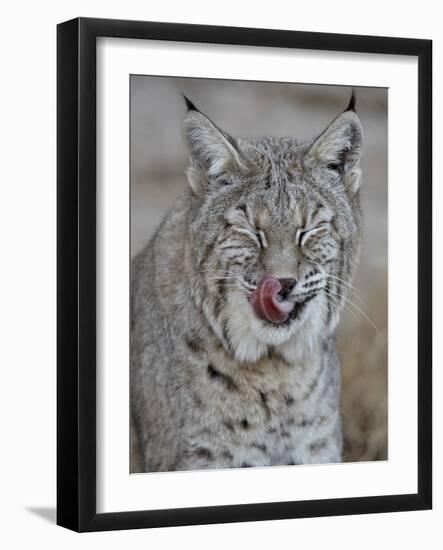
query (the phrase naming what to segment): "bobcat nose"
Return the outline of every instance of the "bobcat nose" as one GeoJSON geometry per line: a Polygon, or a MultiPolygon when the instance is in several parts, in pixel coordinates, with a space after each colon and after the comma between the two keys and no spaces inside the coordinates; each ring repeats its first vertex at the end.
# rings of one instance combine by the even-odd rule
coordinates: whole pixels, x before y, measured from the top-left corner
{"type": "Polygon", "coordinates": [[[284,299],[286,299],[289,295],[298,281],[294,278],[278,278],[278,280],[281,286],[281,290],[279,291],[279,295],[284,299]]]}

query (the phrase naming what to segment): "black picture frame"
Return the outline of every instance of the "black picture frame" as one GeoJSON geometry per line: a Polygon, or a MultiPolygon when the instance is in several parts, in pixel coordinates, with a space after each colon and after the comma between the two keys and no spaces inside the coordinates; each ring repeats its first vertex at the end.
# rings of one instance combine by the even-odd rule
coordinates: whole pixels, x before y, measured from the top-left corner
{"type": "Polygon", "coordinates": [[[57,31],[57,180],[58,184],[57,217],[58,240],[57,245],[57,317],[57,524],[77,531],[91,531],[278,519],[431,509],[432,505],[432,186],[432,44],[430,40],[333,34],[116,20],[79,18],[59,24],[57,31]],[[110,513],[96,513],[96,185],[96,41],[97,37],[107,37],[287,48],[416,56],[418,60],[418,389],[418,492],[414,494],[269,503],[110,513]]]}

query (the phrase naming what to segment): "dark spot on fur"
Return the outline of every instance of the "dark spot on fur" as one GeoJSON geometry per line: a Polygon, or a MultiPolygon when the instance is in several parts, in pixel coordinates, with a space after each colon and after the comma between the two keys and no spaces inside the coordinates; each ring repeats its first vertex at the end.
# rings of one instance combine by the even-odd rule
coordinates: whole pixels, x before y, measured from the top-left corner
{"type": "Polygon", "coordinates": [[[228,420],[229,421],[223,421],[223,425],[230,431],[233,432],[234,430],[234,426],[232,422],[228,420]]]}
{"type": "Polygon", "coordinates": [[[291,437],[291,436],[290,432],[289,432],[285,430],[284,429],[281,433],[281,435],[283,438],[287,438],[291,437]]]}
{"type": "Polygon", "coordinates": [[[277,432],[277,428],[273,427],[275,428],[269,428],[267,431],[268,434],[273,434],[277,432]]]}
{"type": "Polygon", "coordinates": [[[292,364],[288,361],[286,359],[283,355],[279,354],[278,353],[278,358],[285,366],[290,367],[291,365],[292,364]]]}
{"type": "Polygon", "coordinates": [[[252,467],[252,465],[246,462],[244,462],[241,464],[241,468],[248,468],[252,467]]]}
{"type": "Polygon", "coordinates": [[[291,406],[293,405],[295,401],[293,397],[290,395],[285,395],[284,398],[285,402],[287,406],[291,406]]]}
{"type": "Polygon", "coordinates": [[[302,305],[304,306],[309,302],[315,298],[317,294],[318,293],[314,292],[310,294],[305,298],[305,299],[302,305]]]}
{"type": "Polygon", "coordinates": [[[314,453],[320,451],[325,448],[328,443],[328,440],[326,439],[322,439],[320,440],[319,440],[310,444],[309,447],[310,452],[314,453]]]}
{"type": "MultiPolygon", "coordinates": [[[[223,345],[219,339],[216,339],[214,345],[215,349],[221,352],[222,352],[226,353],[223,345]]],[[[211,330],[214,337],[215,339],[216,337],[215,333],[211,330]]]]}
{"type": "Polygon", "coordinates": [[[319,380],[317,376],[310,384],[307,390],[302,399],[305,400],[312,394],[315,389],[317,385],[319,380]]]}
{"type": "Polygon", "coordinates": [[[310,397],[316,388],[318,384],[324,369],[325,368],[326,360],[323,360],[315,376],[315,377],[308,387],[308,388],[302,399],[305,400],[310,397]]]}
{"type": "Polygon", "coordinates": [[[238,390],[237,386],[233,380],[231,376],[225,374],[219,371],[214,367],[210,363],[208,366],[208,374],[211,379],[221,381],[228,390],[233,391],[238,390]]]}
{"type": "Polygon", "coordinates": [[[253,443],[252,445],[251,443],[251,448],[254,448],[259,450],[265,453],[267,452],[267,448],[265,444],[259,443],[253,443]]]}
{"type": "Polygon", "coordinates": [[[200,396],[195,393],[194,393],[192,397],[195,405],[199,408],[201,408],[203,407],[203,403],[200,397],[200,396]]]}
{"type": "Polygon", "coordinates": [[[199,353],[203,351],[204,350],[203,346],[203,342],[202,339],[195,335],[191,334],[187,334],[186,336],[185,334],[185,342],[187,346],[192,353],[199,353]]]}
{"type": "Polygon", "coordinates": [[[307,391],[304,395],[303,397],[303,401],[305,401],[314,391],[318,384],[318,380],[319,378],[317,375],[311,383],[310,383],[307,391]]]}
{"type": "Polygon", "coordinates": [[[224,451],[221,453],[221,457],[224,459],[229,460],[233,460],[233,455],[228,451],[224,451]]]}
{"type": "Polygon", "coordinates": [[[278,352],[274,346],[270,345],[267,349],[267,355],[269,359],[274,360],[281,361],[283,364],[287,366],[291,366],[291,364],[278,352]]]}
{"type": "Polygon", "coordinates": [[[242,428],[245,429],[249,429],[250,427],[250,425],[247,419],[243,419],[240,424],[241,424],[242,428]]]}
{"type": "Polygon", "coordinates": [[[261,403],[261,404],[265,412],[266,417],[269,421],[269,419],[271,416],[271,412],[270,408],[268,404],[267,397],[266,393],[265,393],[261,391],[259,392],[261,403]]]}
{"type": "Polygon", "coordinates": [[[192,451],[192,454],[197,457],[206,459],[211,460],[213,459],[213,455],[211,451],[208,449],[204,447],[198,447],[192,451]]]}
{"type": "Polygon", "coordinates": [[[218,281],[217,288],[217,297],[213,305],[214,316],[217,318],[219,317],[222,310],[225,304],[225,296],[224,298],[225,292],[225,281],[226,280],[222,279],[218,281]]]}

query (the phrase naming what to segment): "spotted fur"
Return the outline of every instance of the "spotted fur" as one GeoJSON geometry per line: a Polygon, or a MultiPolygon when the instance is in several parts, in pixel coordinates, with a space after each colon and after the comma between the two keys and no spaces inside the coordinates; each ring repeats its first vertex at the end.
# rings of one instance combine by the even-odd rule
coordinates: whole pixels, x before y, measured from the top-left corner
{"type": "Polygon", "coordinates": [[[144,250],[134,259],[132,267],[131,386],[132,427],[140,449],[140,464],[132,463],[133,471],[153,471],[248,467],[341,461],[342,437],[339,409],[340,377],[335,342],[335,333],[347,288],[353,277],[359,257],[361,216],[359,198],[362,131],[353,96],[349,106],[317,138],[305,142],[290,138],[235,139],[220,129],[189,101],[183,129],[190,156],[188,171],[189,188],[178,200],[144,250]],[[297,305],[282,325],[257,318],[248,299],[264,274],[297,280],[288,297],[297,305]]]}

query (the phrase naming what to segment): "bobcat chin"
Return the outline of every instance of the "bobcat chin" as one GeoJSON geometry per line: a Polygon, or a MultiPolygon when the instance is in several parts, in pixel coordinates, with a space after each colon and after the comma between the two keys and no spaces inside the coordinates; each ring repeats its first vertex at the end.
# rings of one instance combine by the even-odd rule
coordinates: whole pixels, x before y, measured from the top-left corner
{"type": "Polygon", "coordinates": [[[347,109],[337,116],[317,138],[307,141],[286,138],[236,139],[219,128],[187,98],[184,134],[189,153],[188,188],[172,208],[145,249],[133,260],[131,294],[131,430],[139,449],[139,463],[132,457],[131,470],[144,472],[214,468],[252,467],[341,461],[340,374],[334,337],[347,290],[358,263],[361,235],[359,192],[361,179],[360,162],[363,134],[353,94],[347,109]]]}

